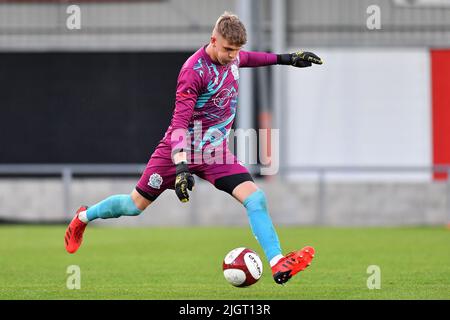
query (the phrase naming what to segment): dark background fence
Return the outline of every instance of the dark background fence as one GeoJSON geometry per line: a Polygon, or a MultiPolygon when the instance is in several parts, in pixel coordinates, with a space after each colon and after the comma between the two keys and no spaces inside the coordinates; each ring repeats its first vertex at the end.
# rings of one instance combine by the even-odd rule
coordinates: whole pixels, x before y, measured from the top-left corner
{"type": "Polygon", "coordinates": [[[149,52],[141,53],[133,52],[109,53],[93,52],[49,52],[45,53],[0,53],[0,115],[0,163],[143,163],[147,161],[154,148],[162,137],[170,122],[174,106],[176,82],[179,70],[191,52],[149,52]]]}

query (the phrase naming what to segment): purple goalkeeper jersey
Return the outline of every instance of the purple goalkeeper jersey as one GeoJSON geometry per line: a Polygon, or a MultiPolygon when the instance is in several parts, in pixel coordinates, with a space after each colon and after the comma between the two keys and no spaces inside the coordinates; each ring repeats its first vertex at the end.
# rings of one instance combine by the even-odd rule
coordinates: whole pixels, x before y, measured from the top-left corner
{"type": "Polygon", "coordinates": [[[171,148],[162,148],[171,152],[182,149],[192,153],[202,151],[209,146],[216,148],[224,147],[227,151],[227,140],[235,117],[238,99],[239,67],[254,67],[272,65],[277,63],[277,55],[272,53],[240,51],[236,59],[226,65],[221,65],[212,61],[203,46],[185,62],[180,71],[177,83],[175,108],[171,123],[161,143],[171,148]]]}

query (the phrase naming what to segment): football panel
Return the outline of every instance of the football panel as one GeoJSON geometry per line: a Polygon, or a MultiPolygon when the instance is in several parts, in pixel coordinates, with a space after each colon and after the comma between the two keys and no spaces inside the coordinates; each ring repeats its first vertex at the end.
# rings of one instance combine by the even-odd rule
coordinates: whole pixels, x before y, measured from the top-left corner
{"type": "Polygon", "coordinates": [[[246,280],[246,276],[245,272],[239,269],[228,269],[224,270],[224,275],[227,281],[231,284],[235,286],[239,286],[243,284],[246,280]]]}
{"type": "Polygon", "coordinates": [[[263,267],[262,262],[258,255],[256,253],[252,252],[246,252],[244,256],[244,260],[248,270],[250,274],[254,279],[258,280],[261,276],[263,271],[263,267]]]}
{"type": "Polygon", "coordinates": [[[247,248],[241,247],[240,248],[236,248],[232,250],[225,256],[224,263],[226,264],[230,264],[247,248]]]}

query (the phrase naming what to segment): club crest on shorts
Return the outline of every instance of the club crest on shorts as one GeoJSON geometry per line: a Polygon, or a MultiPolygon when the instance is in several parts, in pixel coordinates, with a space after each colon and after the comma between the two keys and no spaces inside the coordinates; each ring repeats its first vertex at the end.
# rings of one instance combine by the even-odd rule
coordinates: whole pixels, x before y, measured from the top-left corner
{"type": "Polygon", "coordinates": [[[150,177],[149,180],[148,185],[153,188],[156,189],[160,189],[161,186],[163,181],[162,177],[157,173],[153,173],[150,177]]]}

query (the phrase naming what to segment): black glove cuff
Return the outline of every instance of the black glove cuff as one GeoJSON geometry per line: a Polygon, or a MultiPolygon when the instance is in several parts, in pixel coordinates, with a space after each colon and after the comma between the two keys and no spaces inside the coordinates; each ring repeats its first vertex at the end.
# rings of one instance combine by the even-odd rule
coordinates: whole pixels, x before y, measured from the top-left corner
{"type": "Polygon", "coordinates": [[[277,54],[277,64],[286,65],[292,65],[292,54],[277,54]]]}
{"type": "Polygon", "coordinates": [[[185,172],[189,172],[189,170],[188,166],[186,162],[181,162],[176,165],[176,174],[178,175],[180,173],[185,172]]]}

